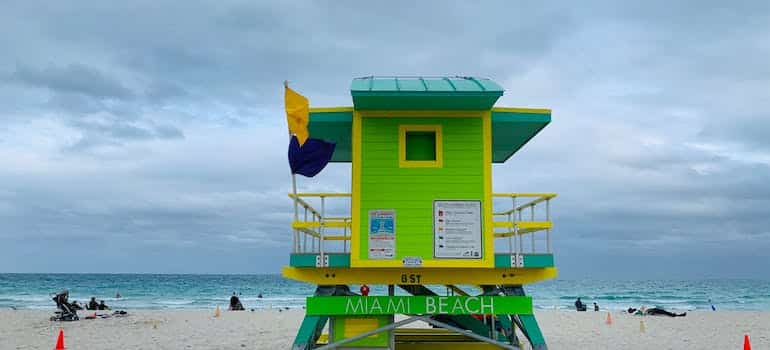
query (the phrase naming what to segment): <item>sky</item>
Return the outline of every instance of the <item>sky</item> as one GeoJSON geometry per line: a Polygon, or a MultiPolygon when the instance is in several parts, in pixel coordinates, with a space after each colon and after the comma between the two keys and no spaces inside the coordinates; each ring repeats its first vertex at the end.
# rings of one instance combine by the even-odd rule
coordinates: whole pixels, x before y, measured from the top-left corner
{"type": "MultiPolygon", "coordinates": [[[[352,78],[373,75],[457,75],[490,77],[506,89],[497,106],[551,108],[553,122],[505,164],[493,166],[494,192],[555,192],[560,195],[553,203],[553,247],[561,279],[768,278],[770,238],[770,1],[647,1],[636,4],[596,1],[573,3],[532,2],[402,1],[366,3],[355,1],[133,1],[129,2],[77,1],[57,2],[9,1],[0,12],[0,241],[0,272],[265,273],[277,273],[288,261],[292,204],[287,197],[291,184],[286,156],[287,140],[282,81],[286,80],[317,106],[351,106],[349,87],[352,78]]],[[[300,191],[350,191],[350,164],[332,164],[315,179],[298,179],[300,191]]]]}

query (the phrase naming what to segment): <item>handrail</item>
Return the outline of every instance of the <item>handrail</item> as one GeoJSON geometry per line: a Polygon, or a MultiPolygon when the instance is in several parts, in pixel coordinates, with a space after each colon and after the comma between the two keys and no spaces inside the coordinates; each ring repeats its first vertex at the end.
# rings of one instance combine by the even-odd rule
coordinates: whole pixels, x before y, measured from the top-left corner
{"type": "MultiPolygon", "coordinates": [[[[298,193],[297,192],[296,197],[352,197],[352,193],[298,193]]],[[[290,193],[287,195],[291,198],[294,198],[295,196],[294,194],[290,193]]]]}
{"type": "Polygon", "coordinates": [[[493,193],[492,196],[495,197],[546,197],[546,199],[554,198],[558,196],[558,194],[554,193],[493,193]]]}
{"type": "Polygon", "coordinates": [[[288,197],[292,199],[295,203],[305,209],[305,213],[304,218],[300,219],[295,214],[295,219],[291,226],[296,232],[301,233],[303,237],[295,236],[295,245],[297,247],[297,252],[302,253],[314,252],[319,254],[320,259],[317,260],[318,267],[323,266],[326,262],[323,255],[327,254],[324,242],[331,241],[342,241],[343,251],[347,252],[347,245],[351,238],[349,234],[352,224],[352,216],[326,216],[326,199],[331,198],[352,198],[352,193],[320,193],[289,193],[288,197]],[[311,197],[320,198],[320,210],[316,209],[305,198],[311,197]],[[334,230],[335,229],[340,230],[341,234],[327,234],[328,229],[334,230]],[[308,237],[312,241],[308,250],[307,243],[308,237]],[[303,240],[303,244],[299,245],[299,240],[303,240]]]}
{"type": "Polygon", "coordinates": [[[495,231],[493,236],[496,238],[507,238],[509,254],[514,255],[520,255],[524,253],[522,236],[529,233],[531,240],[531,250],[534,254],[536,250],[535,232],[545,231],[546,239],[546,252],[551,254],[551,240],[550,233],[552,226],[550,219],[550,200],[558,196],[556,193],[494,193],[492,197],[501,198],[511,198],[512,202],[512,208],[507,210],[493,213],[494,217],[504,216],[507,220],[494,222],[493,228],[506,228],[504,232],[495,231]],[[535,209],[539,204],[545,202],[545,221],[535,221],[535,209]],[[530,198],[532,199],[522,205],[517,205],[517,198],[530,198]],[[524,210],[529,209],[529,217],[525,219],[522,216],[524,210]],[[515,241],[513,237],[518,237],[515,241]]]}

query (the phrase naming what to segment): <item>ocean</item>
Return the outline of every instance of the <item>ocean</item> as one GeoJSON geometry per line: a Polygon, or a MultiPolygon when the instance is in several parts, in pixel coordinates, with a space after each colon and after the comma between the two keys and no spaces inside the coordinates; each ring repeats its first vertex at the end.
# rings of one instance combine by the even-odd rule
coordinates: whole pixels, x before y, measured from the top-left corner
{"type": "MultiPolygon", "coordinates": [[[[86,302],[93,296],[115,309],[212,309],[217,306],[225,307],[233,292],[239,293],[245,308],[295,308],[304,306],[304,298],[314,292],[314,286],[285,279],[279,275],[180,275],[158,274],[0,274],[0,308],[39,309],[52,309],[56,307],[51,298],[54,293],[65,288],[70,291],[70,301],[75,300],[86,302]],[[117,293],[121,293],[121,298],[116,298],[117,293]]],[[[572,309],[574,301],[578,296],[590,306],[596,301],[603,310],[621,310],[642,305],[662,307],[677,310],[710,310],[710,299],[718,310],[770,310],[770,281],[752,280],[617,281],[581,280],[566,280],[558,279],[530,285],[525,287],[527,294],[532,295],[535,308],[544,309],[572,309]]],[[[385,293],[385,286],[372,287],[372,294],[385,293]]],[[[432,286],[433,290],[440,294],[447,293],[444,286],[432,286]]],[[[356,291],[358,286],[351,286],[356,291]]]]}

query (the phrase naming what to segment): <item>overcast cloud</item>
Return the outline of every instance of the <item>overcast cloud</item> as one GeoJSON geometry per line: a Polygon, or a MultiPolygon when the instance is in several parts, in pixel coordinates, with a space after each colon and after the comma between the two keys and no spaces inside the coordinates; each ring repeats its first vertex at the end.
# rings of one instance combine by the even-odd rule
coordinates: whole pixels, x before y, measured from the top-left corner
{"type": "MultiPolygon", "coordinates": [[[[348,86],[353,77],[372,75],[473,75],[493,78],[507,90],[497,105],[552,108],[553,122],[508,162],[494,167],[494,191],[557,192],[561,195],[554,203],[554,247],[563,278],[635,278],[768,277],[770,232],[770,1],[643,2],[639,5],[599,1],[560,6],[539,2],[381,2],[369,5],[354,1],[194,2],[19,1],[4,4],[0,16],[0,236],[0,272],[276,272],[288,261],[291,209],[281,82],[288,80],[316,106],[352,105],[348,86]]],[[[313,180],[300,179],[301,190],[349,191],[350,165],[334,164],[313,180]]]]}

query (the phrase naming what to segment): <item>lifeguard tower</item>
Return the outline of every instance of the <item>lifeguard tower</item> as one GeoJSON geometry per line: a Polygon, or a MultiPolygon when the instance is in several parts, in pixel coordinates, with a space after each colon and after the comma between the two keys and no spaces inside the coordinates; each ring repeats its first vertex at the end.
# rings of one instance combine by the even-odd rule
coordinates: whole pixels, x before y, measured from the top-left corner
{"type": "Polygon", "coordinates": [[[531,297],[525,295],[524,285],[557,277],[551,248],[550,202],[557,195],[549,193],[494,193],[492,187],[492,164],[505,162],[550,122],[551,110],[493,107],[504,90],[490,79],[467,77],[367,77],[354,79],[351,86],[353,107],[310,108],[309,130],[311,137],[337,143],[331,161],[352,163],[352,193],[290,193],[294,204],[293,245],[289,266],[283,268],[284,277],[317,285],[315,295],[307,298],[306,314],[293,343],[293,349],[518,349],[525,340],[535,349],[548,348],[533,313],[531,297]],[[366,285],[373,291],[367,297],[359,294],[360,287],[366,285]],[[433,327],[410,328],[417,320],[433,327]]]}

